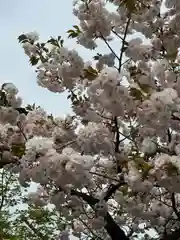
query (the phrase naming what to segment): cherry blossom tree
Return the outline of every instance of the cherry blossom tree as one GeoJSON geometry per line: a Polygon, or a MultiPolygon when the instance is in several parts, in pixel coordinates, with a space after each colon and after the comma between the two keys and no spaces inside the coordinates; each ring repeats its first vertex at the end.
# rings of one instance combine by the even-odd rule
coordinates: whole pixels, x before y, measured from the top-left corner
{"type": "Polygon", "coordinates": [[[99,239],[126,240],[140,238],[145,239],[178,240],[180,236],[180,98],[180,60],[179,56],[180,38],[180,0],[114,0],[108,1],[117,9],[111,11],[107,6],[108,2],[101,0],[80,0],[74,2],[73,11],[80,23],[67,32],[69,38],[76,39],[77,43],[86,49],[94,52],[94,57],[91,62],[85,62],[76,50],[67,48],[62,37],[51,38],[46,42],[41,42],[36,32],[25,33],[19,36],[19,40],[32,65],[36,66],[37,80],[38,85],[55,93],[68,92],[68,98],[72,104],[73,114],[64,118],[49,116],[44,109],[33,107],[23,107],[17,88],[11,83],[4,83],[1,90],[0,131],[1,167],[19,176],[19,181],[22,186],[26,186],[32,182],[40,184],[37,193],[29,196],[29,201],[38,206],[45,206],[53,204],[66,222],[65,228],[58,233],[58,239],[69,239],[69,233],[81,239],[99,239]],[[97,51],[99,44],[103,44],[108,48],[109,53],[101,53],[97,51]],[[114,39],[119,42],[119,49],[114,49],[114,39]],[[157,235],[147,234],[152,228],[157,235]]]}

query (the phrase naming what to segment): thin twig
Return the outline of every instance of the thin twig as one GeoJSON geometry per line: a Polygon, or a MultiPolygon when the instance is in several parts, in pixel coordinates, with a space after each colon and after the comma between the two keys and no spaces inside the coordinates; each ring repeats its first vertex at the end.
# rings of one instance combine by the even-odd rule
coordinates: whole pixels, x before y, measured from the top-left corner
{"type": "MultiPolygon", "coordinates": [[[[117,32],[112,29],[111,31],[120,39],[123,41],[123,37],[120,36],[117,32]]],[[[128,45],[128,42],[126,42],[126,45],[128,45]]]]}
{"type": "Polygon", "coordinates": [[[60,146],[61,147],[57,149],[60,150],[76,142],[76,140],[71,140],[73,141],[70,141],[60,146]]]}
{"type": "Polygon", "coordinates": [[[4,197],[5,199],[4,192],[4,169],[2,169],[1,182],[1,186],[2,184],[1,189],[2,187],[1,194],[1,198],[0,211],[2,209],[4,202],[4,197]]]}
{"type": "Polygon", "coordinates": [[[126,25],[126,26],[123,38],[122,43],[122,44],[119,60],[119,69],[118,69],[120,73],[122,65],[122,61],[124,50],[124,49],[126,42],[125,40],[127,35],[128,29],[131,19],[131,17],[129,17],[127,22],[126,25]]]}
{"type": "Polygon", "coordinates": [[[107,46],[118,60],[119,62],[120,59],[116,53],[115,52],[107,41],[101,33],[100,32],[101,36],[101,37],[104,41],[107,46]]]}
{"type": "Polygon", "coordinates": [[[48,240],[48,237],[43,235],[43,234],[36,229],[26,218],[23,218],[24,223],[26,224],[37,237],[43,240],[48,240]]]}
{"type": "MultiPolygon", "coordinates": [[[[104,226],[107,232],[111,238],[113,240],[121,239],[122,240],[129,240],[129,239],[124,232],[120,227],[114,220],[108,212],[105,218],[106,224],[105,226],[104,226]]],[[[80,192],[76,190],[72,189],[71,191],[71,195],[74,195],[81,198],[86,202],[93,208],[95,204],[99,202],[100,201],[92,196],[88,195],[85,193],[80,192]]]]}
{"type": "Polygon", "coordinates": [[[168,127],[167,131],[168,139],[168,143],[170,143],[172,139],[170,129],[168,127]]]}
{"type": "Polygon", "coordinates": [[[104,239],[100,237],[92,231],[92,230],[84,220],[82,220],[79,216],[79,219],[88,230],[93,236],[94,237],[97,239],[102,240],[104,239]]]}
{"type": "Polygon", "coordinates": [[[108,176],[100,173],[90,171],[91,174],[96,175],[101,177],[106,178],[113,181],[118,182],[119,182],[119,180],[108,176]]]}
{"type": "Polygon", "coordinates": [[[25,140],[27,141],[28,140],[24,132],[23,131],[22,127],[21,126],[19,121],[17,124],[17,125],[25,140]]]}
{"type": "Polygon", "coordinates": [[[115,117],[114,120],[116,135],[115,150],[116,153],[120,152],[119,151],[120,138],[119,129],[117,117],[115,117]]]}
{"type": "Polygon", "coordinates": [[[115,194],[115,193],[119,188],[119,187],[124,185],[127,184],[123,181],[120,182],[116,184],[111,184],[108,189],[105,195],[104,200],[107,201],[108,201],[113,194],[115,194]]]}
{"type": "Polygon", "coordinates": [[[179,228],[169,234],[167,234],[160,239],[161,240],[178,240],[180,236],[180,229],[179,228]]]}
{"type": "Polygon", "coordinates": [[[173,209],[179,221],[180,221],[180,212],[177,210],[176,205],[175,197],[175,193],[173,192],[171,196],[172,206],[173,209]]]}
{"type": "Polygon", "coordinates": [[[130,59],[132,58],[128,59],[124,62],[120,65],[122,66],[133,59],[130,59]]]}

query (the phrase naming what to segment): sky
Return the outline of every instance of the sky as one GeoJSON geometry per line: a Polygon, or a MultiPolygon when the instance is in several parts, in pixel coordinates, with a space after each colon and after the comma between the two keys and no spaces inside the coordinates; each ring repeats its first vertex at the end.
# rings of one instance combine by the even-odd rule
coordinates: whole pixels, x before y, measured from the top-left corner
{"type": "Polygon", "coordinates": [[[49,91],[38,86],[36,82],[36,75],[34,69],[28,64],[28,57],[24,54],[23,50],[17,40],[17,37],[24,32],[28,32],[36,30],[39,33],[42,40],[46,40],[51,36],[65,35],[67,30],[73,25],[79,23],[72,13],[72,0],[67,0],[63,1],[57,0],[33,0],[29,1],[19,0],[0,0],[0,27],[1,31],[0,42],[0,84],[7,82],[12,82],[19,88],[19,94],[23,99],[25,103],[35,103],[42,106],[49,112],[59,115],[70,113],[70,105],[64,94],[56,94],[49,92],[49,91]]]}
{"type": "MultiPolygon", "coordinates": [[[[33,0],[29,1],[19,0],[0,0],[0,27],[1,31],[0,42],[0,84],[7,82],[13,82],[18,87],[20,96],[22,97],[25,104],[31,104],[35,103],[41,106],[50,113],[60,116],[71,113],[70,103],[67,99],[67,94],[55,94],[37,85],[35,70],[29,65],[28,58],[25,54],[20,44],[18,43],[17,38],[20,34],[36,30],[40,35],[41,41],[46,41],[51,36],[55,37],[59,35],[63,36],[67,36],[66,31],[79,23],[77,18],[72,13],[72,0],[33,0]]],[[[65,41],[65,45],[71,49],[76,48],[82,57],[86,60],[91,60],[93,53],[86,49],[77,45],[74,39],[73,40],[65,41]]],[[[108,51],[105,46],[101,44],[100,49],[104,52],[108,51]]]]}

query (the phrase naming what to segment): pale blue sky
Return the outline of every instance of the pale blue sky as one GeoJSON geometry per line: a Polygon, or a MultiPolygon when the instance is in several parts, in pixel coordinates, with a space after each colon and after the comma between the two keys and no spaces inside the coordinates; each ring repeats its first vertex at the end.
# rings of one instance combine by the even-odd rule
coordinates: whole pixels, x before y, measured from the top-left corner
{"type": "Polygon", "coordinates": [[[70,111],[70,107],[64,95],[54,94],[40,87],[36,83],[36,76],[32,67],[28,63],[28,59],[25,55],[21,47],[17,42],[17,38],[21,33],[36,30],[40,33],[42,39],[45,40],[50,36],[65,35],[66,31],[78,20],[72,15],[72,0],[33,0],[29,1],[23,0],[0,0],[0,27],[1,31],[0,42],[0,83],[5,81],[9,82],[11,81],[16,84],[20,91],[20,95],[22,96],[26,103],[31,103],[35,102],[39,105],[44,106],[47,110],[61,115],[70,111]]]}
{"type": "MultiPolygon", "coordinates": [[[[66,31],[72,27],[72,25],[78,24],[78,20],[72,13],[72,0],[33,0],[29,1],[23,0],[0,0],[0,27],[1,31],[0,42],[0,83],[7,82],[12,82],[17,86],[20,91],[20,94],[23,98],[25,103],[35,103],[42,106],[49,112],[54,113],[57,115],[62,115],[70,112],[70,105],[66,98],[65,94],[54,94],[38,86],[36,82],[36,75],[33,68],[28,64],[28,57],[24,54],[23,50],[17,40],[17,37],[24,32],[36,31],[39,32],[42,40],[46,40],[51,36],[56,36],[61,35],[62,37],[66,35],[66,31]]],[[[75,42],[76,41],[66,41],[68,47],[73,48],[77,48],[81,56],[86,60],[91,60],[91,58],[94,54],[82,47],[78,47],[75,42]]],[[[101,43],[99,51],[107,52],[106,47],[101,43]]],[[[119,49],[119,44],[117,41],[117,45],[116,49],[119,49]]]]}

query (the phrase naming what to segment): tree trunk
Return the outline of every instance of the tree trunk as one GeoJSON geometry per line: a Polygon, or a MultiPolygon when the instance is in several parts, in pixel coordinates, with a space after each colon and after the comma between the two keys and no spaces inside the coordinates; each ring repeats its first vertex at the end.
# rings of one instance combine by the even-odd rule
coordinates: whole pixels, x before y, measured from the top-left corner
{"type": "MultiPolygon", "coordinates": [[[[129,240],[129,238],[125,235],[124,231],[120,228],[114,220],[108,212],[105,218],[106,222],[105,228],[107,232],[111,238],[113,240],[129,240]]],[[[71,190],[71,194],[77,196],[81,198],[86,202],[92,207],[97,203],[99,202],[99,200],[91,196],[81,192],[79,192],[75,190],[71,190]]]]}

